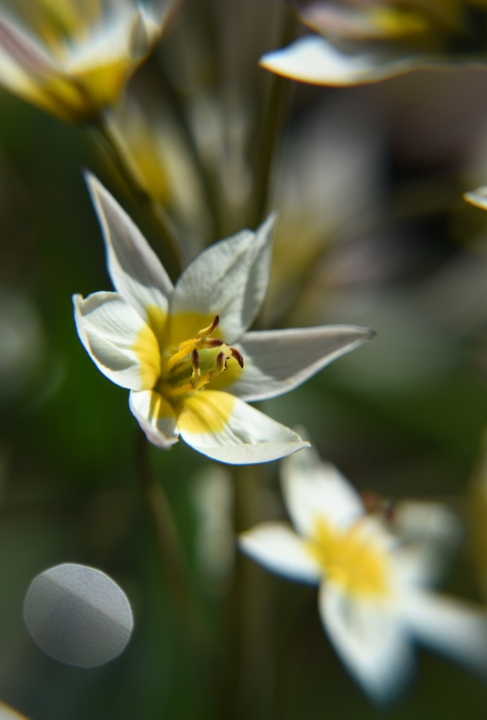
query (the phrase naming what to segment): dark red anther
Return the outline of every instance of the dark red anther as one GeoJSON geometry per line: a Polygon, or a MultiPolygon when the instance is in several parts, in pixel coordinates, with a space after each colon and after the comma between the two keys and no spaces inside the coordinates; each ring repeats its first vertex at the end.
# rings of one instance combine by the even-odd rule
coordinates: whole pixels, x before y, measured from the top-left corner
{"type": "Polygon", "coordinates": [[[206,346],[209,348],[219,347],[225,343],[222,340],[214,338],[211,338],[206,341],[206,346]]]}
{"type": "Polygon", "coordinates": [[[232,356],[238,363],[241,368],[245,367],[244,366],[244,360],[242,355],[236,348],[232,347],[230,347],[230,349],[232,356]]]}
{"type": "Polygon", "coordinates": [[[192,363],[195,370],[198,370],[200,366],[198,352],[195,348],[192,353],[192,363]]]}

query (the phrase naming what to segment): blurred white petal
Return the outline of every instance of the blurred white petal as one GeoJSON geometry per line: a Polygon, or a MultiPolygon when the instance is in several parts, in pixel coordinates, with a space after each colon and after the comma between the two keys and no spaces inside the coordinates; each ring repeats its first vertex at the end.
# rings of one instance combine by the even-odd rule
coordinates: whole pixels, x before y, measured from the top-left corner
{"type": "Polygon", "coordinates": [[[389,607],[386,600],[381,602],[348,596],[332,583],[323,583],[319,595],[319,608],[322,621],[336,650],[351,673],[375,702],[386,702],[392,700],[409,681],[412,667],[412,650],[400,617],[397,616],[393,601],[389,607]]]}
{"type": "Polygon", "coordinates": [[[311,35],[300,39],[283,49],[266,53],[260,60],[260,64],[265,68],[288,78],[312,84],[344,86],[375,82],[425,66],[426,60],[420,56],[391,59],[390,54],[368,51],[351,55],[343,53],[327,40],[319,35],[311,35]]]}
{"type": "Polygon", "coordinates": [[[292,580],[315,584],[319,582],[323,572],[306,547],[305,543],[286,523],[271,522],[260,524],[239,535],[239,546],[241,550],[272,572],[285,576],[292,580]]]}
{"type": "Polygon", "coordinates": [[[401,601],[401,613],[407,626],[420,642],[441,653],[482,673],[487,675],[487,611],[467,602],[419,591],[402,594],[401,601]]]}
{"type": "Polygon", "coordinates": [[[333,526],[345,529],[351,525],[364,514],[364,507],[359,494],[334,465],[323,463],[315,451],[310,448],[288,458],[281,465],[281,480],[286,506],[293,522],[299,533],[306,537],[312,537],[315,530],[317,518],[322,518],[333,526]]]}

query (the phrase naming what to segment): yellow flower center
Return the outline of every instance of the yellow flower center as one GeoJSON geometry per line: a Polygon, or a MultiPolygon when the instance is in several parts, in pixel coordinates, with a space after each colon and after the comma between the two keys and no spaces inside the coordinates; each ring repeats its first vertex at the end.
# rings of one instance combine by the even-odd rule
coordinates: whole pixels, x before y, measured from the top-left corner
{"type": "Polygon", "coordinates": [[[163,351],[161,358],[161,370],[155,389],[169,401],[174,400],[189,393],[193,393],[204,388],[210,380],[224,372],[230,359],[235,359],[241,369],[243,366],[243,359],[241,353],[218,338],[212,336],[219,325],[219,317],[215,316],[209,326],[198,331],[195,337],[180,343],[171,349],[163,351]]]}
{"type": "Polygon", "coordinates": [[[320,564],[327,578],[340,586],[347,594],[362,597],[383,597],[388,595],[390,586],[390,570],[387,552],[377,542],[371,535],[370,530],[364,522],[358,522],[345,531],[331,527],[321,519],[316,524],[314,538],[308,544],[308,549],[313,556],[320,564]]]}

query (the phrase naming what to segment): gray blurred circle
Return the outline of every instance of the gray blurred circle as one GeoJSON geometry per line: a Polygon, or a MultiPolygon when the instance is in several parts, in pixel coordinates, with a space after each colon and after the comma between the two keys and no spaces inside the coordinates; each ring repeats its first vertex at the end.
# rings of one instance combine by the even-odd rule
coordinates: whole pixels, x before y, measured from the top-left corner
{"type": "Polygon", "coordinates": [[[64,663],[81,667],[93,667],[104,664],[118,656],[128,644],[133,627],[133,617],[129,601],[119,586],[104,573],[93,568],[76,564],[65,563],[46,570],[33,579],[25,596],[23,614],[26,625],[33,639],[47,655],[64,663]]]}

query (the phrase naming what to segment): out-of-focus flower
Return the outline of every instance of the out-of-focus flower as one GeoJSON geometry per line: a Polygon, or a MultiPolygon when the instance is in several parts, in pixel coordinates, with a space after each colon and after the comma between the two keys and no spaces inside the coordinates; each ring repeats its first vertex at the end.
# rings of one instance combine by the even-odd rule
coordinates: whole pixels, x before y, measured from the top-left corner
{"type": "Polygon", "coordinates": [[[422,67],[434,67],[459,57],[484,57],[487,49],[487,4],[482,0],[434,0],[430,2],[411,0],[401,3],[388,0],[292,0],[291,4],[297,11],[301,20],[317,34],[301,38],[285,48],[265,54],[261,60],[263,66],[278,74],[305,82],[328,85],[349,85],[376,81],[422,67]]]}
{"type": "Polygon", "coordinates": [[[0,720],[27,720],[24,716],[14,710],[10,707],[1,702],[0,703],[0,720]]]}
{"type": "MultiPolygon", "coordinates": [[[[327,100],[326,104],[313,107],[285,139],[276,174],[276,180],[271,205],[278,210],[280,219],[274,242],[271,282],[263,312],[266,322],[273,322],[289,311],[320,258],[339,244],[359,233],[362,238],[372,214],[371,209],[379,194],[382,179],[379,170],[383,145],[380,120],[365,102],[346,96],[327,100]]],[[[363,274],[363,262],[359,270],[363,274]]]]}
{"type": "Polygon", "coordinates": [[[412,640],[416,639],[478,670],[487,671],[487,614],[463,602],[433,594],[425,588],[431,581],[430,556],[424,563],[424,542],[414,546],[403,545],[377,516],[367,514],[360,496],[346,479],[331,465],[323,464],[313,451],[304,451],[286,461],[283,467],[282,482],[286,504],[298,535],[285,523],[272,522],[260,524],[239,536],[242,550],[269,569],[292,579],[320,585],[319,608],[322,621],[334,646],[351,673],[373,700],[388,701],[407,683],[413,665],[412,640]]]}
{"type": "Polygon", "coordinates": [[[108,127],[117,148],[138,184],[148,196],[165,207],[180,230],[177,236],[181,238],[181,252],[184,258],[190,260],[205,246],[205,232],[211,222],[204,204],[201,182],[190,153],[179,128],[167,112],[152,107],[145,109],[132,94],[128,93],[123,102],[119,103],[107,117],[108,127]]]}
{"type": "Polygon", "coordinates": [[[130,389],[130,408],[150,441],[166,450],[181,437],[191,446],[209,457],[232,464],[260,463],[283,457],[307,445],[296,433],[272,420],[246,403],[277,396],[299,385],[334,359],[360,345],[375,334],[370,329],[344,325],[247,333],[261,306],[268,285],[271,235],[275,217],[271,216],[254,232],[246,230],[205,250],[184,271],[174,287],[155,254],[127,215],[94,177],[90,175],[88,182],[104,234],[109,272],[117,293],[97,292],[84,299],[78,295],[74,297],[77,330],[83,345],[101,372],[118,385],[130,389]]]}
{"type": "Polygon", "coordinates": [[[74,0],[32,0],[23,6],[26,23],[22,22],[6,10],[0,13],[0,84],[25,100],[68,122],[83,122],[95,119],[104,108],[114,104],[120,97],[130,77],[150,51],[162,31],[177,0],[164,0],[149,7],[135,0],[119,0],[115,3],[99,0],[85,3],[74,0]]]}

